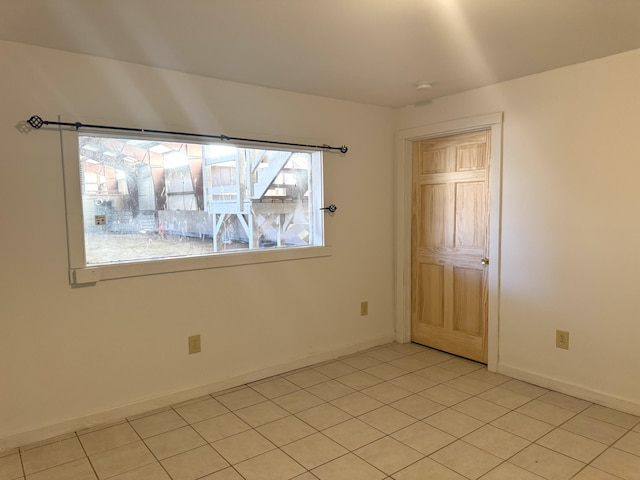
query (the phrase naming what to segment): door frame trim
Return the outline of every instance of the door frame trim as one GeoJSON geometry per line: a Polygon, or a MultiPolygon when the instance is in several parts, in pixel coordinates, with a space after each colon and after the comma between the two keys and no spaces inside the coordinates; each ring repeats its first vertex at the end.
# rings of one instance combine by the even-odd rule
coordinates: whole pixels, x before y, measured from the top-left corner
{"type": "Polygon", "coordinates": [[[411,169],[412,159],[412,146],[415,141],[487,129],[491,130],[491,145],[489,183],[489,253],[490,260],[488,275],[488,329],[487,336],[488,370],[496,371],[499,358],[499,319],[500,273],[501,209],[502,174],[502,136],[503,112],[489,114],[442,122],[399,131],[396,135],[395,178],[395,322],[396,340],[401,343],[411,342],[411,241],[412,187],[411,169]]]}

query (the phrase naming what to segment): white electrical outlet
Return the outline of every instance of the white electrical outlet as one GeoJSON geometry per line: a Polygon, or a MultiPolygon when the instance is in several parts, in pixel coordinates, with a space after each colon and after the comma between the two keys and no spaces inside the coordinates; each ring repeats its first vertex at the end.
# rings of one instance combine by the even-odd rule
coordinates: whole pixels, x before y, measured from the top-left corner
{"type": "Polygon", "coordinates": [[[201,339],[200,335],[194,335],[188,337],[188,350],[189,354],[200,353],[201,351],[201,339]]]}
{"type": "Polygon", "coordinates": [[[567,331],[557,330],[556,333],[556,347],[559,348],[565,349],[569,350],[569,332],[567,331]]]}

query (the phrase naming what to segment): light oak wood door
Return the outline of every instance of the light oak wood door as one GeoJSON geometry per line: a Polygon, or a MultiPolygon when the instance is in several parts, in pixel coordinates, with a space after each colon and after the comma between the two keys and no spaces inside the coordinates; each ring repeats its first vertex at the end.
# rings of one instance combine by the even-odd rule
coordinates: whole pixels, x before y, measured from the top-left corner
{"type": "Polygon", "coordinates": [[[490,137],[489,130],[420,141],[413,144],[412,185],[412,341],[485,363],[487,359],[487,334],[488,220],[490,137]]]}

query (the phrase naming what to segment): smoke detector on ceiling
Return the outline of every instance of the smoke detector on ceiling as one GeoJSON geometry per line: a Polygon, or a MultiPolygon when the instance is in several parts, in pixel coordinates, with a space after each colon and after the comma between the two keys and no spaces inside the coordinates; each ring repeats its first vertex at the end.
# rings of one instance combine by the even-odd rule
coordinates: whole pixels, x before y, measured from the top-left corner
{"type": "Polygon", "coordinates": [[[431,89],[433,86],[432,82],[422,81],[415,84],[415,87],[418,91],[431,89]]]}

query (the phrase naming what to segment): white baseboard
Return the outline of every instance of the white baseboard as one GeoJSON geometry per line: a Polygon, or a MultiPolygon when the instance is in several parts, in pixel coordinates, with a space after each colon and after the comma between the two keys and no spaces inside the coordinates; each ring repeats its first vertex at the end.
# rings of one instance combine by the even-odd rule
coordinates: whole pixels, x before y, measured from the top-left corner
{"type": "Polygon", "coordinates": [[[395,334],[374,338],[366,341],[347,345],[321,352],[314,353],[224,379],[218,379],[210,383],[196,387],[155,397],[116,407],[109,410],[76,418],[70,419],[22,432],[17,432],[4,437],[0,438],[0,452],[6,450],[44,440],[61,435],[108,423],[188,400],[273,376],[318,363],[334,359],[338,357],[355,353],[374,347],[395,341],[395,334]]]}
{"type": "Polygon", "coordinates": [[[640,405],[636,402],[629,400],[612,396],[608,394],[584,387],[551,377],[543,376],[536,373],[507,365],[498,363],[497,372],[504,375],[568,395],[640,417],[640,405]]]}

